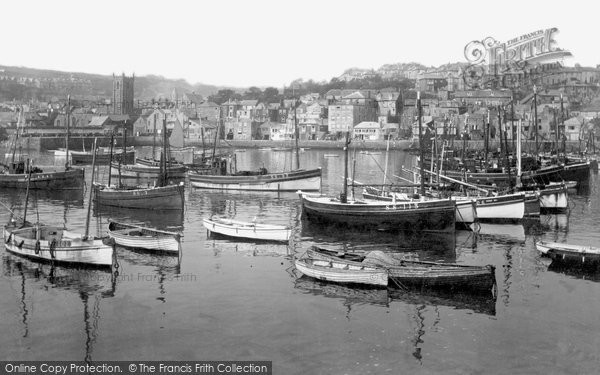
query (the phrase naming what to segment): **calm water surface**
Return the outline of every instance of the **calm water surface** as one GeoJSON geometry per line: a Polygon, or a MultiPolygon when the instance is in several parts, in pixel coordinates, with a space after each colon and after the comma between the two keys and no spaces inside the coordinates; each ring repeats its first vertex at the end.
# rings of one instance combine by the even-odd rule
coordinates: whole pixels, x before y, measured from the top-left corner
{"type": "MultiPolygon", "coordinates": [[[[367,233],[320,227],[302,221],[298,195],[291,193],[224,193],[187,189],[185,213],[153,213],[131,210],[98,210],[93,206],[90,227],[92,233],[105,234],[108,218],[140,222],[184,233],[182,257],[158,256],[118,248],[119,274],[98,270],[78,270],[35,263],[0,250],[2,265],[0,281],[0,359],[11,360],[158,360],[271,360],[277,374],[538,373],[597,373],[600,360],[600,273],[584,273],[561,269],[537,255],[533,241],[541,239],[599,246],[600,201],[597,174],[593,174],[588,191],[572,196],[569,214],[541,216],[540,220],[522,225],[484,225],[478,237],[468,232],[457,232],[456,236],[404,236],[378,232],[367,233]],[[497,296],[406,292],[355,288],[323,283],[302,277],[294,271],[293,258],[314,244],[354,250],[381,249],[403,251],[423,259],[470,264],[492,264],[496,266],[497,296]],[[293,225],[293,240],[287,245],[233,241],[218,237],[208,237],[200,220],[213,214],[241,219],[293,225]]],[[[84,232],[89,198],[86,193],[33,193],[27,218],[59,224],[84,232]]],[[[307,150],[301,154],[301,164],[306,167],[323,166],[323,191],[339,195],[344,169],[342,151],[307,150]]],[[[237,153],[239,169],[265,167],[271,171],[288,169],[294,160],[287,152],[250,150],[237,153]]],[[[377,155],[355,153],[357,182],[383,183],[384,152],[377,155]]],[[[24,191],[0,191],[0,201],[22,214],[24,191]]],[[[391,152],[388,175],[399,174],[402,166],[413,162],[410,154],[391,152]]],[[[48,154],[40,154],[40,164],[63,164],[48,154]]],[[[0,220],[4,223],[11,217],[7,209],[0,210],[0,220]]],[[[89,183],[91,168],[87,167],[86,174],[89,183]]]]}

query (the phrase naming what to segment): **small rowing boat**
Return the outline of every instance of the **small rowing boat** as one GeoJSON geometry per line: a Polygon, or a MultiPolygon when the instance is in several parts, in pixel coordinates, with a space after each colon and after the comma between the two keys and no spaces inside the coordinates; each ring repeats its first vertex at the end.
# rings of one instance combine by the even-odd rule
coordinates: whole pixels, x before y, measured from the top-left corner
{"type": "Polygon", "coordinates": [[[253,222],[247,222],[215,217],[203,219],[203,223],[208,232],[212,232],[231,237],[259,240],[288,242],[291,235],[291,230],[288,226],[271,224],[264,224],[253,222]]]}
{"type": "Polygon", "coordinates": [[[537,250],[555,260],[560,261],[572,261],[584,263],[595,263],[600,261],[600,248],[595,247],[553,242],[541,241],[537,241],[535,244],[537,250]]]}
{"type": "Polygon", "coordinates": [[[342,283],[366,284],[368,285],[387,286],[388,282],[388,276],[387,271],[381,268],[360,264],[351,264],[333,259],[319,259],[308,256],[295,259],[295,267],[304,275],[321,280],[342,283]]]}
{"type": "Polygon", "coordinates": [[[385,270],[389,273],[389,277],[399,285],[409,285],[435,287],[467,288],[473,290],[490,291],[495,282],[495,269],[492,265],[476,266],[407,260],[402,258],[396,258],[382,251],[371,251],[365,255],[335,251],[314,246],[307,251],[307,256],[315,259],[332,260],[354,266],[367,265],[385,270]]]}
{"type": "Polygon", "coordinates": [[[111,221],[108,228],[109,230],[108,235],[115,240],[116,244],[127,247],[134,248],[167,252],[179,252],[181,234],[133,224],[122,223],[111,221]]]}

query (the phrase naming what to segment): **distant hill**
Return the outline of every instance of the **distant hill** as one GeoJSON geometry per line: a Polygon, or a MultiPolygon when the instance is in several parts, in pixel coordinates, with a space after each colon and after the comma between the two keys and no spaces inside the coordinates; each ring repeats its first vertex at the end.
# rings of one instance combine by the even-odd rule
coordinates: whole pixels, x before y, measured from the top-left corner
{"type": "MultiPolygon", "coordinates": [[[[95,100],[112,97],[113,75],[102,75],[85,73],[69,72],[0,65],[0,101],[36,99],[42,101],[51,101],[57,98],[63,98],[68,94],[82,99],[95,100]]],[[[179,95],[189,92],[194,92],[206,97],[225,87],[214,86],[198,83],[193,85],[182,79],[175,80],[153,75],[135,77],[135,99],[146,100],[162,97],[170,97],[174,89],[179,95]]]]}

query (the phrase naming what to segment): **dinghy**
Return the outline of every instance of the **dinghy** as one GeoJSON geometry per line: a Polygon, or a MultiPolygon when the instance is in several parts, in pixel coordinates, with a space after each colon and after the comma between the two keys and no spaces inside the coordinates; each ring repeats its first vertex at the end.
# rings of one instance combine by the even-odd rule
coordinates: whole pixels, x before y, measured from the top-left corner
{"type": "Polygon", "coordinates": [[[111,221],[108,228],[109,230],[108,235],[115,240],[116,244],[127,247],[134,248],[167,252],[179,252],[181,234],[132,224],[122,223],[111,221]]]}
{"type": "Polygon", "coordinates": [[[231,237],[270,241],[277,241],[286,242],[290,240],[291,230],[288,226],[269,224],[264,224],[252,222],[247,222],[215,217],[203,219],[203,223],[208,232],[212,232],[231,237]]]}

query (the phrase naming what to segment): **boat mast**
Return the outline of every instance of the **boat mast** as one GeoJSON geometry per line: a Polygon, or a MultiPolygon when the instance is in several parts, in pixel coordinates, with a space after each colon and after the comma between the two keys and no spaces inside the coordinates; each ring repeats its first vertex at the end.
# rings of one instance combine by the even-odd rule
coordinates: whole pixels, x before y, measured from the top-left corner
{"type": "Polygon", "coordinates": [[[488,107],[487,118],[487,123],[484,123],[484,166],[485,170],[483,171],[487,171],[488,165],[488,159],[489,141],[489,137],[490,117],[490,112],[488,107]]]}
{"type": "MultiPolygon", "coordinates": [[[[509,187],[512,189],[513,183],[511,176],[510,169],[511,167],[509,162],[508,149],[507,135],[506,126],[504,126],[504,131],[503,129],[500,108],[498,105],[498,119],[500,136],[500,140],[501,148],[504,148],[504,153],[506,169],[507,170],[509,187]],[[504,147],[503,147],[502,137],[504,133],[504,147]]],[[[504,112],[505,121],[506,123],[506,113],[504,112]]]]}
{"type": "Polygon", "coordinates": [[[89,228],[91,213],[92,199],[92,195],[94,190],[94,186],[95,168],[96,156],[97,138],[94,138],[93,146],[92,163],[92,173],[90,187],[91,185],[90,192],[88,203],[88,208],[86,220],[86,227],[85,231],[84,240],[88,239],[89,232],[89,228]]]}
{"type": "Polygon", "coordinates": [[[14,169],[14,163],[16,150],[18,137],[19,135],[19,127],[20,127],[23,114],[23,108],[19,106],[19,114],[18,116],[16,129],[12,153],[11,164],[11,168],[14,169]]]}
{"type": "Polygon", "coordinates": [[[346,138],[344,146],[345,158],[344,180],[343,187],[343,191],[340,197],[340,202],[343,203],[347,203],[347,191],[348,169],[348,147],[350,143],[350,133],[348,130],[346,133],[346,138]]]}
{"type": "Polygon", "coordinates": [[[537,163],[537,161],[539,152],[538,147],[538,128],[537,107],[537,88],[534,84],[533,88],[534,92],[533,102],[534,106],[534,120],[535,140],[535,159],[537,163]]]}
{"type": "Polygon", "coordinates": [[[297,120],[297,106],[298,104],[296,98],[294,98],[294,135],[295,139],[296,169],[300,169],[299,150],[299,144],[298,146],[299,140],[298,141],[299,136],[299,132],[297,120]]]}
{"type": "MultiPolygon", "coordinates": [[[[385,190],[385,187],[387,176],[388,165],[389,153],[390,137],[388,136],[386,148],[385,162],[383,179],[382,186],[382,192],[386,191],[385,190]]],[[[354,185],[354,170],[353,171],[353,181],[352,179],[353,184],[354,185]]],[[[353,189],[354,189],[354,187],[353,185],[353,189]]]]}
{"type": "Polygon", "coordinates": [[[111,134],[110,143],[109,166],[108,175],[108,187],[110,187],[111,183],[111,173],[113,156],[113,152],[114,134],[114,130],[111,134]]]}
{"type": "Polygon", "coordinates": [[[517,141],[516,149],[517,157],[517,164],[516,162],[517,167],[516,186],[519,187],[521,186],[521,177],[522,173],[521,158],[522,158],[521,151],[521,139],[522,135],[521,133],[522,121],[523,120],[519,119],[517,125],[517,135],[516,133],[517,141]]]}
{"type": "Polygon", "coordinates": [[[26,222],[27,210],[29,194],[31,177],[31,168],[29,158],[27,161],[28,176],[26,188],[26,192],[24,209],[23,222],[23,226],[24,226],[26,222]]]}
{"type": "MultiPolygon", "coordinates": [[[[564,111],[563,102],[563,97],[562,92],[560,96],[561,116],[562,138],[562,142],[563,148],[562,146],[563,157],[563,161],[566,157],[566,138],[565,133],[564,118],[564,114],[563,109],[564,111]]],[[[558,159],[558,154],[557,157],[558,159]]]]}
{"type": "Polygon", "coordinates": [[[422,130],[422,111],[421,104],[420,91],[417,91],[417,110],[418,118],[419,138],[420,160],[420,169],[421,173],[420,177],[421,181],[420,185],[421,196],[425,196],[424,174],[423,176],[424,166],[424,150],[422,130]]]}
{"type": "Polygon", "coordinates": [[[153,137],[152,156],[152,160],[156,160],[156,151],[155,153],[156,147],[156,129],[157,115],[158,114],[154,113],[153,130],[153,137]]]}
{"type": "Polygon", "coordinates": [[[161,156],[160,185],[158,186],[166,186],[167,174],[167,148],[168,146],[167,141],[168,143],[166,131],[167,130],[166,125],[166,116],[163,120],[163,151],[161,156]]]}
{"type": "Polygon", "coordinates": [[[70,125],[70,93],[67,97],[67,102],[66,115],[67,119],[66,126],[66,134],[65,143],[66,153],[65,170],[69,170],[69,147],[70,125]]]}

